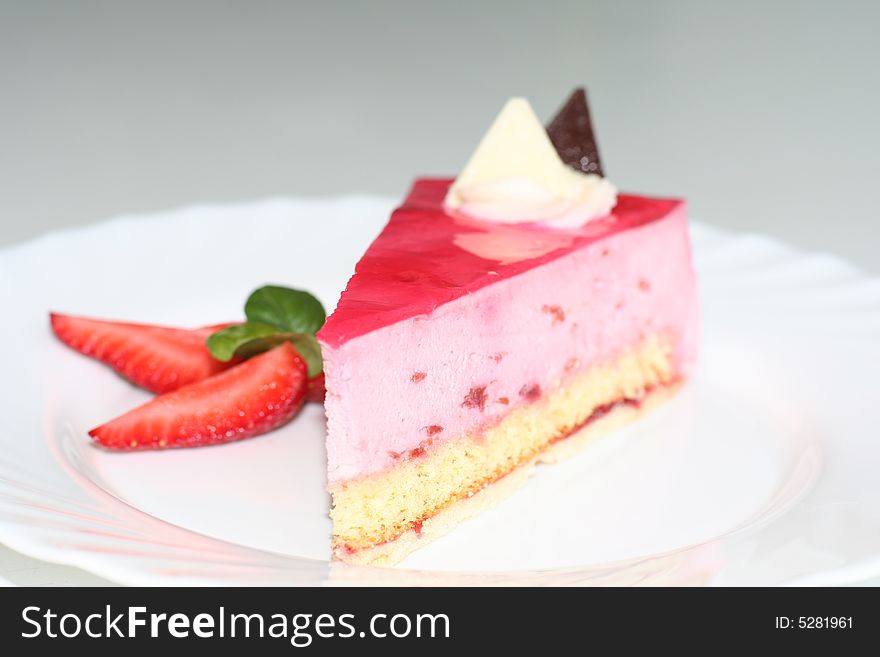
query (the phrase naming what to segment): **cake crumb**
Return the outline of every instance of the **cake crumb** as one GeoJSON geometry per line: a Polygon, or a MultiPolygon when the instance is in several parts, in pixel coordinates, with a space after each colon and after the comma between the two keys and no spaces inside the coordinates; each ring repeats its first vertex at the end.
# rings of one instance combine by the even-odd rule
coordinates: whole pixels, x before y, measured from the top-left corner
{"type": "Polygon", "coordinates": [[[650,282],[643,278],[640,278],[638,282],[638,286],[641,291],[646,292],[650,290],[651,288],[650,282]]]}
{"type": "Polygon", "coordinates": [[[429,425],[424,428],[428,436],[433,436],[443,431],[443,427],[439,425],[429,425]]]}
{"type": "Polygon", "coordinates": [[[426,378],[427,374],[424,372],[419,371],[412,374],[411,379],[411,383],[418,383],[422,381],[426,378]]]}

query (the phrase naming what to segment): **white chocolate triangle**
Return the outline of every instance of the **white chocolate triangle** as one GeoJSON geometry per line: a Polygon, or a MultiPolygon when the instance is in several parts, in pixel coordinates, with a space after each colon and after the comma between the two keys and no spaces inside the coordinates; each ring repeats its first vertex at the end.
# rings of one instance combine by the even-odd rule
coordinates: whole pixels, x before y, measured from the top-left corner
{"type": "Polygon", "coordinates": [[[504,181],[524,180],[538,187],[551,196],[564,199],[576,194],[580,176],[561,161],[544,128],[525,98],[510,98],[483,138],[447,194],[446,204],[455,207],[462,203],[458,191],[465,188],[476,188],[504,181]]]}

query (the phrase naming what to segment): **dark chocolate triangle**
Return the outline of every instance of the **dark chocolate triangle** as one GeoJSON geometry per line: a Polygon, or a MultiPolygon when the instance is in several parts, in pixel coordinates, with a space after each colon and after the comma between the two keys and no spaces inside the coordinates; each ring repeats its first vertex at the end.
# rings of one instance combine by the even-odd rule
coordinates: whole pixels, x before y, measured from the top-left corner
{"type": "Polygon", "coordinates": [[[564,163],[583,172],[604,176],[589,110],[585,89],[577,88],[547,126],[547,134],[564,163]]]}

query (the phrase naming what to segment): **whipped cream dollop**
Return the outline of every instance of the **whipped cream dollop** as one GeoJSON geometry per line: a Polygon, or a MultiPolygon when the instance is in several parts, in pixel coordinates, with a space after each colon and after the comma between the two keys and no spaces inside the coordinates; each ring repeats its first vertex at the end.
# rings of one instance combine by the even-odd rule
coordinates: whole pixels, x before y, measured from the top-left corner
{"type": "Polygon", "coordinates": [[[608,180],[595,174],[587,174],[569,167],[563,163],[527,100],[519,97],[509,100],[448,192],[445,201],[446,208],[483,221],[507,224],[534,223],[557,228],[572,228],[582,226],[592,220],[608,215],[617,202],[617,189],[608,180]]]}

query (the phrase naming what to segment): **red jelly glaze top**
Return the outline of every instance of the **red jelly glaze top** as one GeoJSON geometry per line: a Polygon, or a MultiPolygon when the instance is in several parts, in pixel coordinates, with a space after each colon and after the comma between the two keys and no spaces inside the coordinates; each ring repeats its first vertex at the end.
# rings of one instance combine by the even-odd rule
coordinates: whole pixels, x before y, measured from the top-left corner
{"type": "Polygon", "coordinates": [[[527,224],[511,225],[492,224],[446,213],[442,204],[452,179],[418,179],[402,206],[394,211],[387,226],[362,257],[336,308],[318,334],[320,340],[333,348],[351,339],[415,316],[429,313],[441,305],[491,284],[511,277],[557,258],[610,235],[661,219],[683,201],[672,199],[660,199],[621,194],[611,215],[570,230],[549,229],[527,224]],[[490,256],[469,244],[502,244],[512,245],[514,255],[508,257],[494,253],[490,256]]]}

